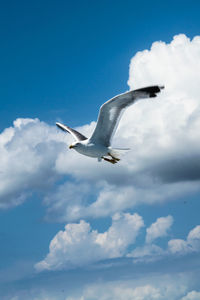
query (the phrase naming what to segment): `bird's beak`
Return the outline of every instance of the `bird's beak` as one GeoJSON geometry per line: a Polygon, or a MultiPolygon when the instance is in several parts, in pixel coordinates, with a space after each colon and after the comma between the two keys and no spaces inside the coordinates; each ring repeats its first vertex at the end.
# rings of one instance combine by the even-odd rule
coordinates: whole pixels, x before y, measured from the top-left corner
{"type": "Polygon", "coordinates": [[[73,145],[71,145],[70,144],[69,149],[72,149],[73,147],[73,145]]]}

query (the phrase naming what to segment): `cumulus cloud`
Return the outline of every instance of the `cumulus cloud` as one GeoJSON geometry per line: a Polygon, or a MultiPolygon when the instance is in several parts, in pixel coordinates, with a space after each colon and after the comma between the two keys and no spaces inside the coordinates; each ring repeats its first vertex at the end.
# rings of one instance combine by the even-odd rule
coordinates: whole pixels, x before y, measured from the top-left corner
{"type": "Polygon", "coordinates": [[[185,296],[180,300],[199,300],[200,298],[200,292],[194,291],[189,292],[186,296],[185,296]]]}
{"type": "Polygon", "coordinates": [[[179,274],[168,276],[170,275],[156,275],[151,273],[149,279],[146,275],[141,279],[128,279],[109,281],[106,282],[103,280],[85,285],[81,286],[81,289],[78,285],[76,291],[63,290],[62,294],[59,288],[52,289],[52,287],[32,289],[15,292],[15,295],[5,299],[14,300],[24,300],[28,299],[33,300],[94,300],[125,300],[123,299],[132,300],[182,300],[199,300],[199,292],[191,288],[192,285],[190,280],[186,279],[186,274],[179,274]]]}
{"type": "MultiPolygon", "coordinates": [[[[170,299],[173,300],[179,300],[182,296],[186,294],[188,287],[184,286],[185,281],[178,276],[174,282],[166,276],[160,276],[160,278],[156,277],[151,280],[146,279],[140,282],[135,281],[137,280],[118,281],[106,283],[101,283],[90,285],[84,289],[81,296],[75,297],[67,297],[66,300],[88,300],[92,299],[105,300],[125,300],[123,299],[132,300],[166,300],[170,299]],[[163,282],[160,282],[162,278],[163,282]],[[146,284],[143,282],[145,280],[146,284]]],[[[185,299],[190,299],[189,297],[185,299]]]]}
{"type": "Polygon", "coordinates": [[[127,213],[125,214],[115,214],[112,219],[112,224],[107,232],[101,233],[91,229],[90,224],[82,220],[77,224],[67,224],[64,231],[59,231],[51,241],[48,254],[44,260],[36,264],[36,268],[39,272],[46,269],[50,270],[69,269],[93,263],[104,259],[122,257],[126,252],[128,246],[134,243],[139,231],[144,225],[143,218],[136,213],[132,215],[127,213]]]}
{"type": "MultiPolygon", "coordinates": [[[[119,286],[118,288],[117,286],[113,287],[107,286],[105,291],[104,289],[100,291],[100,287],[91,287],[86,290],[84,294],[83,298],[79,298],[80,300],[82,299],[86,300],[87,299],[115,299],[120,300],[125,299],[130,300],[134,299],[139,300],[146,300],[148,299],[153,300],[161,298],[162,296],[159,289],[158,289],[153,286],[149,285],[144,285],[146,286],[140,286],[135,288],[119,286]]],[[[70,300],[70,298],[65,299],[70,300]]]]}
{"type": "Polygon", "coordinates": [[[149,106],[144,107],[145,103],[142,103],[139,113],[143,115],[143,118],[147,118],[147,122],[138,123],[137,127],[142,123],[142,134],[144,140],[144,134],[155,137],[148,142],[147,146],[154,158],[152,162],[156,164],[153,170],[153,174],[161,175],[163,181],[171,182],[193,180],[199,180],[199,165],[193,168],[197,160],[199,143],[195,141],[195,136],[199,139],[199,133],[197,129],[199,122],[200,111],[199,106],[199,90],[200,78],[196,79],[200,65],[200,37],[196,37],[191,41],[183,34],[174,37],[173,41],[169,45],[162,42],[154,42],[150,51],[146,50],[136,54],[131,61],[130,67],[129,86],[133,88],[143,85],[154,84],[160,82],[165,84],[165,91],[156,105],[152,101],[149,106]],[[154,138],[157,139],[156,144],[155,155],[153,155],[152,147],[154,138]],[[185,150],[185,145],[189,146],[189,154],[185,150]],[[173,161],[176,165],[171,165],[173,161]],[[193,143],[189,145],[190,140],[193,143]],[[164,160],[159,160],[164,157],[164,160]],[[191,167],[188,168],[189,163],[191,167]]]}
{"type": "Polygon", "coordinates": [[[152,242],[153,242],[157,239],[162,237],[166,237],[168,234],[168,232],[171,227],[173,223],[173,217],[169,215],[169,216],[165,217],[161,217],[159,218],[146,229],[146,233],[145,244],[143,246],[137,247],[130,252],[127,256],[129,257],[133,257],[134,259],[134,263],[143,262],[147,262],[156,260],[161,259],[165,256],[166,256],[168,252],[157,245],[153,244],[152,242]]]}
{"type": "MultiPolygon", "coordinates": [[[[114,146],[123,146],[133,149],[123,157],[119,164],[114,166],[105,162],[99,163],[94,159],[82,156],[72,150],[67,150],[66,145],[70,142],[71,137],[38,120],[26,119],[19,119],[15,121],[14,126],[6,129],[0,135],[0,207],[5,208],[20,204],[33,192],[42,192],[45,198],[44,202],[47,206],[47,218],[59,221],[73,221],[81,218],[107,216],[133,207],[140,204],[151,204],[175,199],[200,190],[200,98],[200,79],[199,75],[200,63],[200,37],[198,36],[191,40],[184,35],[179,35],[174,37],[171,43],[157,42],[153,43],[151,49],[139,52],[131,59],[128,83],[131,89],[153,84],[165,84],[165,90],[155,99],[141,101],[129,108],[123,116],[114,140],[114,146]],[[60,176],[67,176],[67,182],[55,184],[60,176]],[[81,188],[83,194],[78,193],[77,185],[81,188]]],[[[88,137],[94,129],[95,122],[77,128],[88,137]]]]}
{"type": "Polygon", "coordinates": [[[155,223],[151,224],[151,226],[146,229],[146,243],[150,243],[156,239],[160,237],[167,236],[169,230],[173,223],[173,217],[169,215],[170,216],[165,217],[161,217],[157,219],[155,223]]]}
{"type": "Polygon", "coordinates": [[[144,224],[143,218],[137,214],[123,213],[116,213],[112,218],[112,224],[105,233],[100,233],[96,230],[93,230],[88,222],[81,220],[80,223],[71,223],[66,225],[64,231],[59,231],[52,240],[49,247],[49,252],[43,261],[38,262],[35,266],[38,271],[49,270],[71,269],[88,265],[107,259],[124,257],[133,258],[133,263],[147,263],[165,259],[170,257],[187,255],[187,254],[200,252],[200,225],[198,225],[189,232],[186,240],[180,239],[169,239],[166,249],[160,246],[155,244],[156,239],[166,237],[173,223],[173,216],[160,217],[146,229],[146,237],[143,245],[135,247],[135,240],[144,224]]]}
{"type": "Polygon", "coordinates": [[[193,252],[199,252],[200,250],[200,225],[198,225],[190,231],[188,235],[186,240],[180,239],[173,239],[168,242],[168,248],[170,253],[177,254],[185,254],[193,252]]]}
{"type": "Polygon", "coordinates": [[[0,208],[5,208],[17,205],[24,201],[28,195],[34,191],[43,191],[49,189],[58,178],[58,174],[55,171],[55,163],[58,153],[64,149],[65,145],[62,140],[60,135],[56,131],[55,129],[42,122],[37,119],[18,119],[14,122],[14,126],[6,129],[0,134],[0,163],[1,167],[0,176],[0,208]]]}
{"type": "MultiPolygon", "coordinates": [[[[157,245],[153,243],[151,243],[155,240],[150,238],[148,240],[146,234],[146,242],[143,246],[137,247],[127,254],[128,257],[133,257],[134,261],[132,262],[136,263],[145,262],[150,262],[163,259],[167,257],[174,256],[180,256],[187,255],[191,253],[199,253],[200,251],[200,225],[198,225],[192,229],[188,234],[186,240],[182,239],[172,239],[168,241],[168,245],[166,249],[164,249],[157,245]]],[[[151,225],[148,229],[153,227],[152,225],[156,224],[158,220],[163,218],[158,218],[156,222],[151,225]]],[[[173,218],[169,218],[169,222],[173,222],[173,218]]],[[[166,232],[165,230],[162,236],[166,236],[166,232]]],[[[170,224],[168,228],[171,226],[170,224]]]]}
{"type": "MultiPolygon", "coordinates": [[[[200,79],[199,75],[200,63],[200,37],[195,37],[192,41],[184,35],[174,36],[172,43],[157,42],[153,44],[150,50],[145,50],[138,53],[132,58],[130,66],[129,85],[131,89],[153,84],[165,84],[165,90],[157,99],[141,101],[131,107],[124,113],[114,140],[116,146],[124,145],[132,149],[122,160],[115,168],[107,164],[96,164],[96,161],[88,158],[83,158],[72,152],[67,156],[61,153],[56,162],[56,168],[59,174],[69,174],[69,170],[76,180],[85,180],[91,182],[97,189],[95,200],[86,207],[80,204],[78,209],[83,217],[94,216],[104,216],[144,203],[150,204],[178,198],[182,196],[199,191],[200,169],[200,101],[199,97],[200,91],[200,79]],[[111,205],[115,199],[115,206],[111,205]]],[[[66,215],[66,220],[70,217],[66,215]]]]}
{"type": "Polygon", "coordinates": [[[165,300],[171,299],[172,300],[200,300],[200,293],[195,291],[190,292],[185,296],[180,299],[181,295],[183,294],[184,288],[183,286],[176,287],[173,285],[167,285],[167,284],[163,287],[158,288],[151,285],[147,285],[136,287],[137,288],[119,286],[117,287],[106,287],[100,289],[100,287],[93,287],[87,288],[84,292],[83,296],[79,297],[67,297],[66,300],[88,300],[92,299],[105,300],[121,300],[125,299],[130,300],[156,300],[160,299],[165,300]],[[177,289],[180,288],[180,290],[177,289]]]}

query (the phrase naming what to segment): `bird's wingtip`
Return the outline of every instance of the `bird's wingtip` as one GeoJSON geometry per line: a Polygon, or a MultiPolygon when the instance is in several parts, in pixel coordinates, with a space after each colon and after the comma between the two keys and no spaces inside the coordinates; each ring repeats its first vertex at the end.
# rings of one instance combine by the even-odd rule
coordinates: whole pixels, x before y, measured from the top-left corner
{"type": "Polygon", "coordinates": [[[66,131],[65,125],[62,124],[58,122],[55,123],[58,128],[64,131],[66,131]]]}
{"type": "Polygon", "coordinates": [[[58,126],[60,128],[64,127],[62,126],[64,125],[59,122],[54,123],[57,125],[55,126],[58,126]]]}

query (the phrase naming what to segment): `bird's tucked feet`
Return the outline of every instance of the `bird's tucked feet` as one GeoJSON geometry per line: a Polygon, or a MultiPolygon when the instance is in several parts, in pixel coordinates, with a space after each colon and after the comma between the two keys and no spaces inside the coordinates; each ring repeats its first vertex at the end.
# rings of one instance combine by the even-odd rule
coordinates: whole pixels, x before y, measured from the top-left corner
{"type": "Polygon", "coordinates": [[[110,153],[107,154],[110,156],[111,156],[111,158],[117,161],[120,161],[120,159],[115,157],[110,153]]]}
{"type": "Polygon", "coordinates": [[[114,159],[114,158],[111,159],[104,157],[101,158],[104,159],[104,160],[113,164],[115,164],[119,161],[114,159]]]}

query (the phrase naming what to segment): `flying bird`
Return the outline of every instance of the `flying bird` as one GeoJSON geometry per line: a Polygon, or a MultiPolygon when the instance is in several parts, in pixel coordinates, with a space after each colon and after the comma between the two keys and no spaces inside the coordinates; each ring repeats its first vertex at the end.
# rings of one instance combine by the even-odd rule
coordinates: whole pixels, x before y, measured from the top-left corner
{"type": "Polygon", "coordinates": [[[111,142],[112,138],[117,128],[118,123],[123,112],[127,107],[141,99],[148,98],[156,97],[159,92],[165,87],[156,85],[138,89],[126,92],[122,94],[118,95],[104,103],[100,108],[99,114],[96,126],[93,133],[89,139],[77,131],[65,125],[58,122],[56,124],[59,128],[69,133],[74,137],[76,141],[69,146],[69,149],[73,149],[82,154],[88,156],[93,157],[98,159],[98,161],[104,160],[113,164],[117,163],[120,159],[119,158],[120,153],[129,149],[111,148],[111,142]]]}

